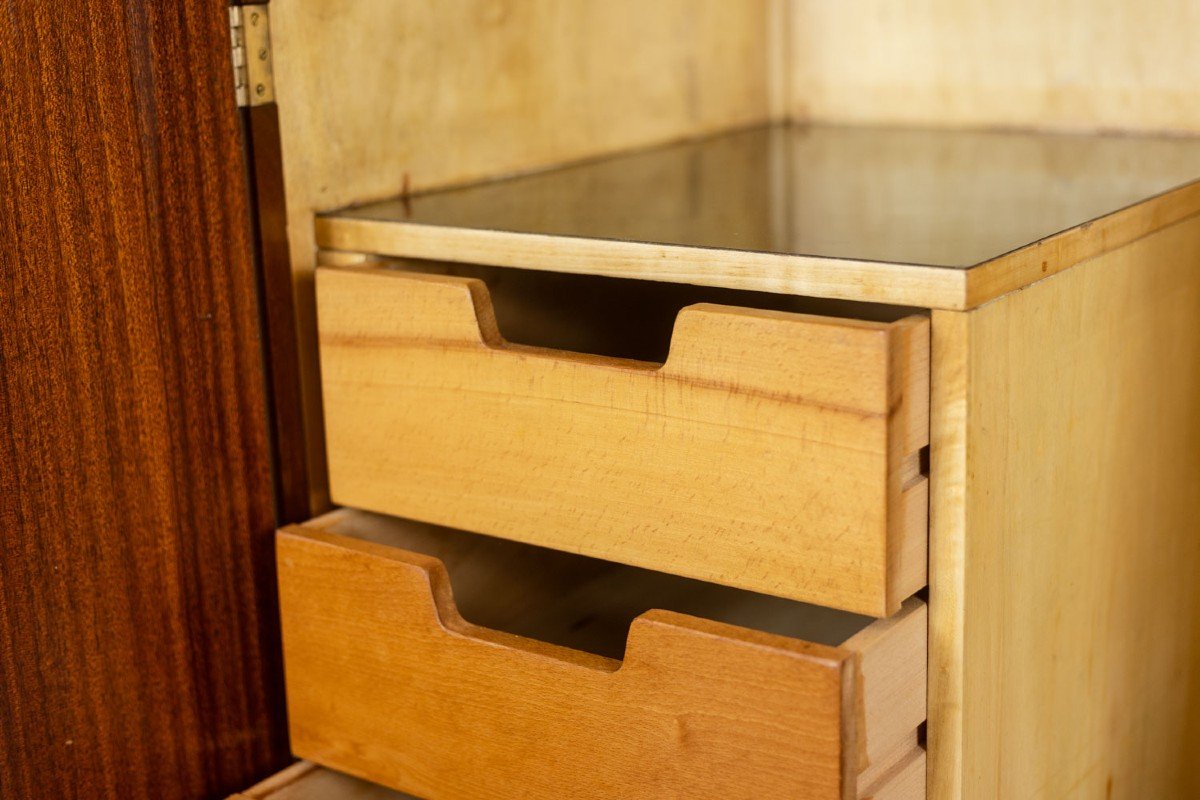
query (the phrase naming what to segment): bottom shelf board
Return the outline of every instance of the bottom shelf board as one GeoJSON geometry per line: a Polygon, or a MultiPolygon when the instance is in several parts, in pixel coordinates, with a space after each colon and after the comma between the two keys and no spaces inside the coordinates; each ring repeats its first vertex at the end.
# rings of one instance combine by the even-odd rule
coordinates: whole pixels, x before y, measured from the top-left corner
{"type": "Polygon", "coordinates": [[[240,793],[232,795],[228,800],[419,800],[412,796],[332,770],[320,767],[308,761],[300,761],[240,793]]]}
{"type": "MultiPolygon", "coordinates": [[[[304,761],[300,761],[243,792],[231,796],[228,800],[420,800],[412,796],[304,761]]],[[[862,800],[917,800],[925,797],[925,778],[926,762],[924,749],[917,748],[905,759],[888,772],[882,786],[864,796],[862,800]]]]}

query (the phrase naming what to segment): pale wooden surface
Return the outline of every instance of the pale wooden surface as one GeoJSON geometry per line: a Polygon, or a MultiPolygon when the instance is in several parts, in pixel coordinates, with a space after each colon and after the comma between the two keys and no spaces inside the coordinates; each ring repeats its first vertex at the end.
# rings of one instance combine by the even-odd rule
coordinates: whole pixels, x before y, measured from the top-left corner
{"type": "Polygon", "coordinates": [[[322,247],[395,256],[463,261],[542,270],[591,273],[958,309],[973,307],[1200,211],[1200,140],[1158,137],[1074,136],[1004,132],[772,126],[740,131],[515,178],[338,211],[316,220],[317,241],[322,247]]]}
{"type": "Polygon", "coordinates": [[[446,260],[520,268],[657,281],[690,283],[727,288],[922,307],[956,309],[968,307],[968,274],[966,270],[743,251],[727,251],[679,246],[453,228],[362,219],[335,215],[316,219],[317,240],[320,247],[418,259],[446,260]]]}
{"type": "Polygon", "coordinates": [[[925,582],[927,482],[916,471],[917,452],[928,439],[928,323],[920,316],[888,324],[703,305],[680,311],[665,366],[506,344],[499,336],[483,283],[454,277],[415,275],[379,269],[323,268],[319,274],[321,356],[332,497],[338,502],[878,616],[893,612],[925,582]]]}
{"type": "MultiPolygon", "coordinates": [[[[426,525],[339,511],[335,516],[281,532],[278,540],[285,654],[293,748],[298,754],[426,797],[508,797],[517,786],[525,797],[699,796],[752,797],[854,797],[855,775],[877,753],[890,754],[912,736],[924,708],[914,709],[908,693],[864,693],[856,700],[856,684],[875,682],[886,659],[911,682],[924,682],[925,606],[914,599],[893,619],[879,621],[840,649],[667,611],[642,612],[631,625],[624,663],[465,622],[458,613],[440,560],[377,543],[430,545],[426,525]],[[872,729],[892,714],[907,717],[906,734],[872,745],[872,729]],[[354,539],[322,528],[365,533],[354,539]],[[858,679],[853,652],[864,665],[858,679]]],[[[466,534],[449,548],[461,586],[478,582],[492,596],[521,595],[523,577],[501,589],[485,574],[504,562],[466,534]]],[[[577,597],[559,598],[533,581],[534,596],[586,610],[577,597]]],[[[532,563],[518,575],[534,574],[548,565],[532,563]]]]}
{"type": "Polygon", "coordinates": [[[366,219],[405,224],[550,235],[921,265],[967,268],[1200,179],[1200,139],[860,127],[770,125],[721,134],[501,180],[363,205],[333,213],[336,218],[366,219]]]}
{"type": "MultiPolygon", "coordinates": [[[[243,793],[232,796],[231,800],[418,800],[409,795],[341,773],[313,765],[309,762],[299,762],[296,766],[243,793]]],[[[862,800],[922,800],[925,796],[925,752],[918,749],[910,753],[888,782],[861,795],[862,800]]],[[[514,788],[519,794],[520,786],[514,788]]]]}
{"type": "Polygon", "coordinates": [[[454,0],[436,3],[397,3],[385,0],[283,2],[271,12],[272,38],[289,206],[295,200],[309,213],[397,193],[404,186],[419,191],[758,122],[767,119],[768,3],[761,0],[732,4],[716,0],[664,0],[652,4],[623,0],[594,4],[520,0],[454,0]]]}
{"type": "Polygon", "coordinates": [[[419,800],[409,795],[367,781],[301,761],[242,792],[231,796],[230,800],[419,800]]]}
{"type": "Polygon", "coordinates": [[[894,763],[887,764],[887,770],[871,783],[862,784],[867,774],[860,775],[860,786],[866,786],[858,791],[861,800],[912,800],[917,797],[923,800],[927,797],[927,762],[926,751],[914,742],[906,745],[894,763]]]}
{"type": "MultiPolygon", "coordinates": [[[[920,750],[920,762],[924,766],[924,752],[916,742],[916,728],[912,721],[927,719],[927,708],[928,614],[923,604],[914,606],[918,601],[910,600],[899,615],[872,624],[844,642],[842,646],[860,654],[860,690],[865,717],[865,743],[860,730],[860,746],[866,758],[867,771],[885,765],[891,765],[883,774],[863,772],[859,786],[894,784],[893,775],[896,771],[909,771],[916,752],[920,750]],[[892,754],[904,751],[898,765],[892,754]]],[[[924,778],[920,782],[923,791],[924,778]]]]}
{"type": "Polygon", "coordinates": [[[901,753],[898,744],[910,750],[915,746],[915,728],[926,719],[926,612],[920,604],[906,605],[905,611],[875,624],[867,617],[680,577],[476,534],[346,508],[324,515],[313,523],[324,530],[435,558],[447,567],[458,612],[472,624],[618,660],[624,656],[628,631],[636,617],[657,608],[780,636],[842,648],[861,654],[859,668],[866,725],[858,730],[860,748],[872,782],[877,770],[890,766],[901,753]]]}
{"type": "Polygon", "coordinates": [[[1200,59],[1195,58],[1195,31],[1200,29],[1200,5],[1191,0],[1032,0],[913,0],[901,4],[870,0],[793,0],[789,9],[793,34],[787,57],[792,66],[786,78],[791,118],[897,124],[1066,128],[1080,130],[1122,130],[1200,132],[1200,59]]]}
{"type": "Polygon", "coordinates": [[[930,612],[930,798],[1195,798],[1200,791],[1200,534],[1200,219],[1192,219],[967,314],[935,312],[933,319],[934,360],[930,612]]]}
{"type": "MultiPolygon", "coordinates": [[[[401,193],[484,178],[764,121],[768,114],[767,62],[781,38],[768,31],[769,0],[730,3],[723,0],[608,0],[602,3],[565,3],[554,0],[440,0],[436,2],[395,2],[391,0],[291,0],[271,6],[271,27],[290,251],[294,275],[300,353],[315,353],[312,271],[314,264],[313,213],[401,193]]],[[[314,503],[321,508],[325,483],[317,364],[303,354],[301,364],[314,503]]]]}

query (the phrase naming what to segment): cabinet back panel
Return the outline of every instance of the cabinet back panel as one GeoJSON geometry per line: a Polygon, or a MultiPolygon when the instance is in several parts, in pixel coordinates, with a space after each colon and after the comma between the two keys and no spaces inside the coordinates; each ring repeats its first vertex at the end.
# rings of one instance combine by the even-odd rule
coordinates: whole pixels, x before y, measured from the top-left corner
{"type": "Polygon", "coordinates": [[[1195,32],[1200,26],[1200,5],[1190,0],[944,0],[891,3],[878,0],[790,0],[787,90],[789,115],[795,119],[892,124],[1148,131],[1200,132],[1200,61],[1194,57],[1195,32]]]}
{"type": "Polygon", "coordinates": [[[765,121],[769,110],[768,63],[779,53],[770,43],[780,0],[729,3],[721,0],[608,0],[602,3],[496,0],[456,0],[436,3],[310,0],[271,4],[272,41],[293,280],[295,284],[310,475],[317,510],[323,505],[324,469],[316,364],[302,354],[314,353],[312,275],[315,257],[312,214],[356,203],[537,168],[765,121]]]}

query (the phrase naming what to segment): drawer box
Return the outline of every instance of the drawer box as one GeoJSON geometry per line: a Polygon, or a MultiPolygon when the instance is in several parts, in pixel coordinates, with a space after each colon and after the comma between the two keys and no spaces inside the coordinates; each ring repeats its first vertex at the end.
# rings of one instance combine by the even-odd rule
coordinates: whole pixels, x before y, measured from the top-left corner
{"type": "Polygon", "coordinates": [[[928,443],[928,320],[920,316],[884,323],[704,304],[684,308],[676,319],[669,355],[663,365],[508,344],[501,338],[484,283],[459,277],[420,275],[377,268],[322,268],[317,279],[320,348],[331,496],[341,503],[875,616],[891,614],[926,581],[927,485],[919,466],[919,450],[928,443]]]}
{"type": "Polygon", "coordinates": [[[488,537],[345,509],[280,533],[277,540],[289,720],[293,750],[300,757],[428,798],[699,797],[789,798],[924,797],[923,752],[917,744],[917,728],[925,719],[926,616],[924,603],[912,598],[891,618],[879,620],[488,537]]]}

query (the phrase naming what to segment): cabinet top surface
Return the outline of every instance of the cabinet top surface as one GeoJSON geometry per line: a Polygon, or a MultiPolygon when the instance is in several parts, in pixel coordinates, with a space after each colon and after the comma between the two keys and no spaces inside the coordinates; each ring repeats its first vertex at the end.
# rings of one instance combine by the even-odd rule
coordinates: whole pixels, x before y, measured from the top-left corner
{"type": "MultiPolygon", "coordinates": [[[[1130,207],[1149,200],[1171,204],[1170,220],[1157,212],[1137,221],[1143,227],[1166,224],[1200,210],[1189,185],[1200,176],[1200,138],[1069,135],[1045,133],[769,125],[460,188],[370,204],[326,215],[323,223],[367,222],[522,235],[553,237],[569,250],[569,239],[717,250],[737,254],[935,267],[934,278],[948,271],[962,272],[1067,232],[1083,238],[1094,220],[1126,214],[1122,228],[1129,228],[1130,207]]],[[[1150,230],[1125,230],[1125,240],[1150,230]]]]}

